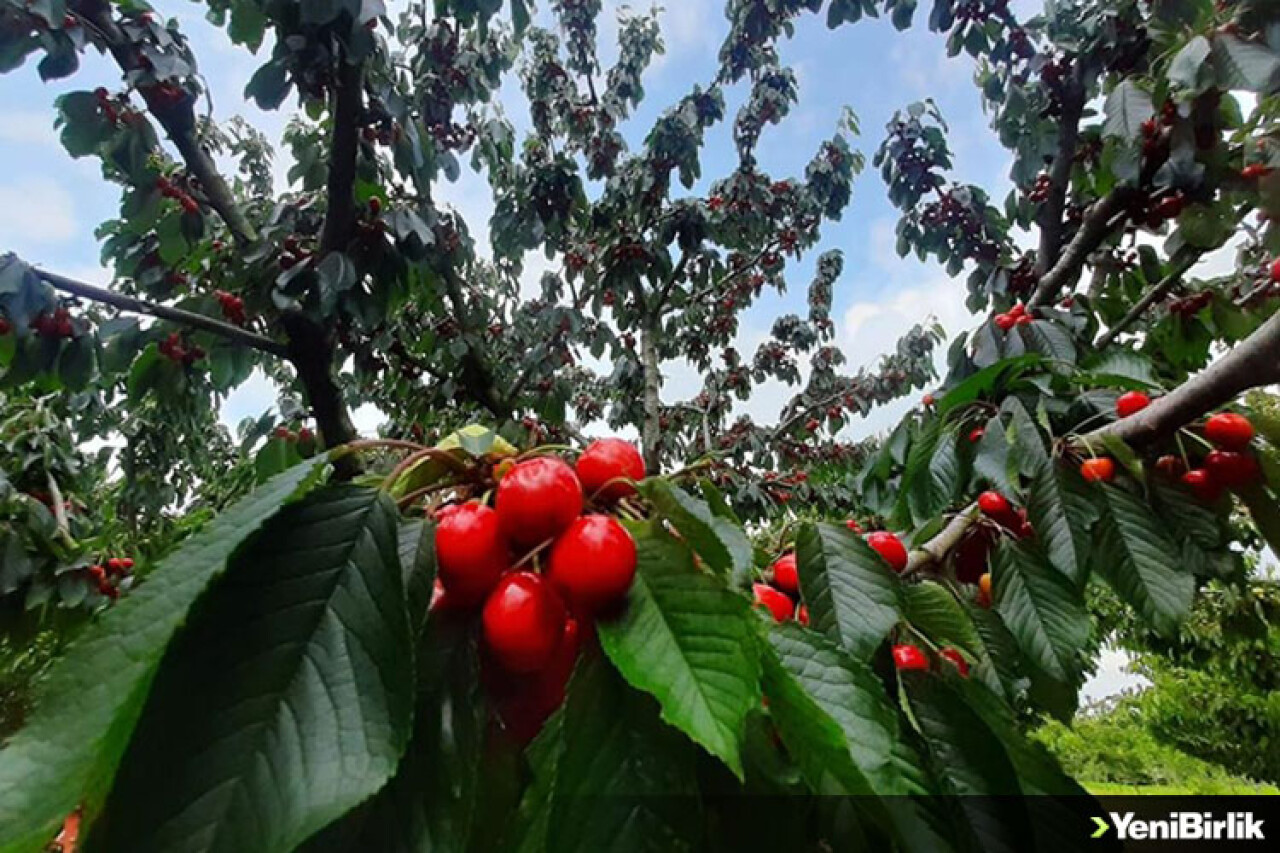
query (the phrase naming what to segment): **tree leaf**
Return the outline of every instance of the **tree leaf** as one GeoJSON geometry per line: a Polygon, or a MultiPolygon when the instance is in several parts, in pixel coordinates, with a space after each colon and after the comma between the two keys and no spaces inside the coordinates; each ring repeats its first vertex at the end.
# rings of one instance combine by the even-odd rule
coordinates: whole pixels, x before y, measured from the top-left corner
{"type": "Polygon", "coordinates": [[[1082,669],[1081,654],[1090,635],[1090,621],[1083,599],[1074,583],[1048,565],[1036,551],[1023,543],[1006,540],[997,548],[993,574],[995,605],[1024,654],[1054,679],[1069,684],[1078,682],[1082,669]]]}
{"type": "Polygon", "coordinates": [[[985,653],[982,643],[969,616],[946,587],[932,580],[916,584],[906,584],[901,587],[904,618],[915,628],[930,638],[942,644],[955,645],[976,659],[982,657],[985,653]]]}
{"type": "Polygon", "coordinates": [[[906,482],[909,507],[914,520],[919,523],[933,517],[956,499],[963,480],[958,445],[960,439],[957,431],[948,429],[940,434],[934,446],[926,469],[906,482]]]}
{"type": "Polygon", "coordinates": [[[224,579],[193,609],[186,627],[165,655],[89,848],[99,850],[202,851],[268,851],[292,849],[379,790],[392,776],[409,739],[413,704],[413,678],[409,628],[396,543],[396,506],[383,492],[346,484],[318,491],[279,513],[231,563],[224,579]]]}
{"type": "Polygon", "coordinates": [[[1138,87],[1134,81],[1125,78],[1108,95],[1104,104],[1105,122],[1103,128],[1104,136],[1112,136],[1128,141],[1138,140],[1142,134],[1142,124],[1154,117],[1154,108],[1150,95],[1138,87]]]}
{"type": "Polygon", "coordinates": [[[0,851],[41,850],[64,817],[83,802],[91,815],[105,794],[123,754],[164,649],[194,601],[223,569],[229,555],[284,503],[309,491],[319,463],[310,461],[274,478],[225,512],[154,568],[137,589],[86,627],[50,672],[28,723],[0,753],[0,851]]]}
{"type": "Polygon", "coordinates": [[[722,581],[696,568],[689,549],[653,523],[646,527],[631,527],[638,549],[637,572],[624,613],[616,620],[601,620],[597,626],[605,652],[630,684],[659,698],[663,719],[715,755],[741,778],[740,744],[746,715],[760,704],[760,661],[754,639],[754,619],[745,598],[727,589],[722,581]]]}
{"type": "Polygon", "coordinates": [[[708,504],[664,480],[653,479],[643,482],[643,491],[660,514],[669,521],[700,557],[717,572],[729,572],[734,579],[749,577],[752,566],[752,546],[743,529],[731,521],[713,512],[708,504]]]}
{"type": "Polygon", "coordinates": [[[797,566],[803,598],[808,606],[812,627],[847,649],[859,661],[868,661],[875,650],[898,621],[901,604],[898,579],[882,558],[859,537],[844,527],[827,523],[802,525],[796,539],[797,566]]]}
{"type": "Polygon", "coordinates": [[[603,657],[592,654],[581,662],[571,681],[560,727],[563,745],[555,767],[548,822],[547,850],[557,853],[595,853],[602,850],[677,851],[696,849],[704,828],[697,804],[693,753],[678,733],[662,724],[652,699],[629,688],[603,657]]]}
{"type": "Polygon", "coordinates": [[[1097,528],[1096,549],[1098,571],[1110,584],[1122,600],[1132,606],[1153,629],[1162,634],[1169,635],[1188,613],[1195,593],[1195,578],[1181,568],[1180,552],[1150,507],[1135,496],[1114,486],[1102,486],[1105,511],[1097,528]]]}
{"type": "Polygon", "coordinates": [[[1028,489],[1026,506],[1028,517],[1035,529],[1038,540],[1043,543],[1050,564],[1078,587],[1083,585],[1088,571],[1089,531],[1098,514],[1090,498],[1083,491],[1084,482],[1075,475],[1062,470],[1050,459],[1044,459],[1034,473],[1028,489]]]}

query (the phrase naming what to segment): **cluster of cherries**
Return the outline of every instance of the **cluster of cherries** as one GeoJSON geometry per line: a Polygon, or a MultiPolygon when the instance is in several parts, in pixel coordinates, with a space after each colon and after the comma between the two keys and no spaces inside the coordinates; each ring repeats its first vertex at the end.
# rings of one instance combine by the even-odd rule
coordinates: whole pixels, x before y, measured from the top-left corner
{"type": "Polygon", "coordinates": [[[169,335],[160,343],[158,348],[160,353],[172,361],[189,367],[207,355],[206,351],[199,345],[187,346],[180,333],[174,332],[169,335]]]}
{"type": "Polygon", "coordinates": [[[88,572],[90,578],[95,582],[98,592],[105,597],[113,601],[119,597],[120,591],[119,585],[122,580],[129,576],[134,566],[133,558],[112,557],[99,564],[95,564],[89,567],[88,572]]]}
{"type": "Polygon", "coordinates": [[[1003,331],[1008,331],[1017,326],[1028,326],[1035,320],[1028,312],[1024,304],[1019,302],[1012,307],[1009,312],[997,314],[994,319],[995,325],[1003,331]]]}
{"type": "Polygon", "coordinates": [[[1258,461],[1248,450],[1255,433],[1253,425],[1246,417],[1235,413],[1220,413],[1209,417],[1204,428],[1205,438],[1216,447],[1204,456],[1200,467],[1183,471],[1184,463],[1176,456],[1161,457],[1156,464],[1157,471],[1168,476],[1179,475],[1180,480],[1201,500],[1207,503],[1217,502],[1224,490],[1241,488],[1257,480],[1262,475],[1258,461]]]}
{"type": "Polygon", "coordinates": [[[296,433],[287,426],[282,425],[275,428],[273,432],[274,437],[283,441],[290,442],[306,443],[313,442],[315,438],[314,432],[310,428],[303,426],[296,433]]]}
{"type": "Polygon", "coordinates": [[[437,585],[431,608],[436,611],[472,611],[479,607],[486,658],[486,686],[507,726],[521,740],[531,738],[560,703],[578,652],[595,619],[614,615],[625,600],[636,572],[637,546],[627,530],[614,516],[583,511],[588,499],[595,505],[610,504],[635,493],[633,482],[645,477],[644,461],[632,443],[610,438],[591,443],[572,467],[555,456],[500,461],[493,472],[498,482],[494,507],[478,501],[446,506],[436,513],[437,585]]]}
{"type": "Polygon", "coordinates": [[[156,187],[164,197],[176,200],[184,212],[190,214],[198,213],[200,209],[197,201],[192,196],[179,186],[175,184],[163,175],[156,179],[156,187]]]}
{"type": "Polygon", "coordinates": [[[244,302],[242,298],[223,290],[216,290],[214,295],[219,304],[224,317],[230,322],[242,326],[247,322],[244,302]]]}
{"type": "MultiPolygon", "coordinates": [[[[60,307],[51,312],[43,312],[31,320],[30,327],[38,335],[42,337],[56,339],[60,338],[65,339],[75,337],[75,332],[70,313],[66,308],[60,307]]],[[[0,331],[8,331],[7,328],[0,331]]]]}

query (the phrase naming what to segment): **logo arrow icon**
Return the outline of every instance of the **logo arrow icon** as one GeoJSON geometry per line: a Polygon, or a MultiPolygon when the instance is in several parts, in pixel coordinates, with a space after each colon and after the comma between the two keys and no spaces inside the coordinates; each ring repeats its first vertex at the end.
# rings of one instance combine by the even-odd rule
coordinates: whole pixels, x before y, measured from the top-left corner
{"type": "Polygon", "coordinates": [[[1096,839],[1102,837],[1110,828],[1108,823],[1101,818],[1096,816],[1091,817],[1097,828],[1090,838],[1096,839]]]}

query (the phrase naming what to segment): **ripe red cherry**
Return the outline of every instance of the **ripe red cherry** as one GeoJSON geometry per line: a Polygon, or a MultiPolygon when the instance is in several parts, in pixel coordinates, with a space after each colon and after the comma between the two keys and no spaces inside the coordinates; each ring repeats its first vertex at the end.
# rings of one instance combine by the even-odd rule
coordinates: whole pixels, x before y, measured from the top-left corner
{"type": "Polygon", "coordinates": [[[566,612],[564,604],[551,585],[540,576],[529,572],[514,572],[502,577],[486,601],[482,615],[483,633],[487,646],[501,665],[512,672],[533,672],[541,669],[550,661],[560,642],[565,628],[566,612]]]}
{"type": "Polygon", "coordinates": [[[900,671],[923,671],[929,669],[928,659],[922,651],[914,645],[908,644],[893,645],[892,654],[895,666],[900,671]]]}
{"type": "Polygon", "coordinates": [[[758,583],[752,585],[756,603],[769,611],[776,622],[783,622],[792,618],[795,610],[795,604],[786,594],[766,584],[758,583]]]}
{"type": "Polygon", "coordinates": [[[1034,318],[1029,315],[1024,314],[1016,318],[1015,326],[1022,327],[1029,326],[1034,322],[1034,318]]]}
{"type": "Polygon", "coordinates": [[[1182,474],[1186,471],[1185,465],[1179,457],[1172,455],[1165,455],[1158,458],[1155,463],[1155,469],[1161,476],[1171,480],[1180,478],[1182,474]]]}
{"type": "Polygon", "coordinates": [[[810,617],[807,605],[801,604],[797,611],[797,621],[802,625],[806,627],[810,625],[810,617]]]}
{"type": "Polygon", "coordinates": [[[1144,393],[1137,391],[1130,391],[1120,396],[1116,402],[1116,413],[1121,418],[1126,418],[1146,408],[1151,402],[1150,397],[1144,393]]]}
{"type": "Polygon", "coordinates": [[[641,455],[632,443],[616,438],[608,438],[595,441],[578,458],[575,471],[587,496],[596,496],[608,502],[636,493],[634,487],[620,478],[638,481],[645,477],[645,467],[641,455]]]}
{"type": "Polygon", "coordinates": [[[906,568],[908,561],[908,555],[906,549],[898,537],[888,531],[876,531],[866,537],[867,544],[885,560],[895,572],[901,572],[906,568]]]}
{"type": "Polygon", "coordinates": [[[435,538],[439,579],[453,602],[463,606],[479,605],[494,587],[503,573],[510,568],[511,563],[505,539],[501,535],[498,515],[490,507],[473,502],[446,509],[440,516],[435,538]]]}
{"type": "Polygon", "coordinates": [[[1111,482],[1115,475],[1115,462],[1107,457],[1099,457],[1086,460],[1082,463],[1080,471],[1083,478],[1089,483],[1111,482]]]}
{"type": "Polygon", "coordinates": [[[1238,488],[1250,484],[1259,478],[1261,474],[1260,466],[1255,458],[1249,454],[1235,451],[1213,450],[1205,457],[1204,466],[1214,482],[1230,489],[1238,488]]]}
{"type": "Polygon", "coordinates": [[[1254,436],[1254,429],[1250,421],[1243,416],[1235,413],[1218,413],[1209,418],[1205,427],[1205,435],[1208,440],[1220,448],[1228,450],[1242,450],[1248,445],[1254,436]]]}
{"type": "Polygon", "coordinates": [[[626,595],[635,576],[637,557],[635,542],[625,528],[611,516],[587,515],[575,520],[553,545],[548,561],[547,578],[573,607],[588,612],[601,612],[619,603],[626,595]]]}
{"type": "Polygon", "coordinates": [[[1010,502],[1000,493],[993,491],[986,491],[979,495],[977,502],[980,509],[986,516],[1002,523],[1012,519],[1014,515],[1010,502]]]}
{"type": "Polygon", "coordinates": [[[1190,488],[1199,500],[1206,503],[1214,503],[1220,498],[1222,490],[1221,485],[1215,481],[1213,477],[1206,469],[1194,469],[1185,473],[1181,478],[1181,482],[1190,488]]]}
{"type": "Polygon", "coordinates": [[[846,528],[855,533],[862,533],[862,526],[854,519],[848,519],[845,524],[846,528]]]}
{"type": "Polygon", "coordinates": [[[516,464],[502,479],[497,487],[496,508],[502,531],[511,541],[524,546],[532,546],[559,535],[581,514],[583,503],[582,488],[572,469],[560,459],[552,457],[539,457],[516,464]]]}
{"type": "Polygon", "coordinates": [[[972,443],[977,443],[981,441],[985,435],[985,429],[982,427],[976,427],[968,434],[968,440],[972,443]]]}
{"type": "Polygon", "coordinates": [[[922,398],[922,404],[926,407],[930,407],[934,405],[935,401],[934,395],[930,393],[926,393],[922,398]]]}
{"type": "Polygon", "coordinates": [[[1276,258],[1270,265],[1269,270],[1269,274],[1272,281],[1275,282],[1280,283],[1280,258],[1276,258]]]}
{"type": "Polygon", "coordinates": [[[997,315],[994,320],[996,326],[1003,331],[1010,331],[1017,323],[1019,317],[1009,314],[1002,313],[997,315]]]}
{"type": "Polygon", "coordinates": [[[954,648],[948,647],[942,649],[938,654],[955,665],[961,677],[968,678],[970,667],[968,662],[958,650],[954,648]]]}
{"type": "Polygon", "coordinates": [[[774,586],[792,596],[799,595],[799,585],[796,558],[794,552],[783,555],[774,562],[771,567],[773,582],[774,586]]]}

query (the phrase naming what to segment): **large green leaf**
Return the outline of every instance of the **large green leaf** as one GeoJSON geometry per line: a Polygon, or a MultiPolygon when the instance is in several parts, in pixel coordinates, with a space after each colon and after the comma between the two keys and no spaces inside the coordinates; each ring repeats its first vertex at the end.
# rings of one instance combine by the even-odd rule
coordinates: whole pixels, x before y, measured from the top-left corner
{"type": "Polygon", "coordinates": [[[187,625],[166,653],[88,849],[95,851],[289,851],[379,790],[393,775],[410,735],[414,684],[408,619],[397,549],[395,505],[384,493],[355,486],[333,486],[281,511],[231,563],[226,575],[193,610],[187,625]]]}
{"type": "Polygon", "coordinates": [[[344,853],[356,850],[395,853],[467,849],[475,827],[477,808],[481,800],[494,797],[493,786],[484,778],[488,705],[481,685],[476,637],[470,622],[448,613],[428,620],[418,660],[418,696],[411,739],[393,779],[381,791],[299,848],[299,853],[344,853]]]}
{"type": "Polygon", "coordinates": [[[1063,471],[1050,459],[1045,459],[1037,466],[1029,486],[1026,506],[1028,517],[1035,529],[1037,538],[1043,543],[1050,564],[1079,587],[1083,584],[1088,570],[1089,531],[1098,514],[1089,496],[1083,492],[1084,482],[1072,473],[1063,471]]]}
{"type": "Polygon", "coordinates": [[[664,480],[652,479],[643,483],[643,491],[659,514],[668,520],[701,558],[716,571],[729,572],[735,578],[748,578],[752,565],[752,546],[741,526],[713,511],[708,504],[664,480]]]}
{"type": "Polygon", "coordinates": [[[912,627],[940,644],[957,646],[976,658],[981,656],[984,651],[981,640],[969,616],[948,588],[937,582],[927,581],[921,583],[903,585],[902,592],[904,606],[903,615],[912,627]]]}
{"type": "Polygon", "coordinates": [[[638,548],[638,568],[626,608],[620,618],[598,622],[598,630],[603,648],[629,683],[659,698],[663,718],[726,763],[740,777],[742,772],[740,745],[746,715],[760,704],[760,661],[754,633],[754,619],[745,598],[729,590],[720,579],[695,567],[690,549],[654,524],[632,528],[638,548]]]}
{"type": "Polygon", "coordinates": [[[1163,635],[1172,632],[1189,611],[1195,591],[1195,577],[1182,567],[1179,550],[1168,534],[1165,526],[1146,503],[1132,494],[1114,486],[1102,486],[1105,510],[1097,528],[1095,559],[1099,573],[1108,581],[1119,597],[1135,609],[1152,628],[1163,635]]]}
{"type": "Polygon", "coordinates": [[[900,604],[898,579],[882,558],[859,537],[841,525],[821,523],[801,526],[796,541],[797,565],[803,597],[808,607],[812,626],[850,651],[859,661],[867,661],[899,619],[900,604]]]}
{"type": "Polygon", "coordinates": [[[1026,657],[1057,681],[1075,684],[1082,670],[1081,653],[1090,635],[1090,622],[1083,598],[1074,583],[1049,566],[1038,552],[1025,544],[1006,540],[997,549],[993,575],[995,605],[1026,657]]]}
{"type": "Polygon", "coordinates": [[[435,524],[422,519],[401,523],[398,535],[398,547],[411,626],[416,637],[427,619],[436,575],[435,540],[435,524]]]}
{"type": "Polygon", "coordinates": [[[50,672],[29,722],[0,753],[0,851],[41,850],[65,815],[84,802],[92,815],[105,795],[132,732],[160,658],[194,601],[223,569],[229,555],[285,502],[298,497],[315,484],[313,476],[320,463],[310,462],[276,477],[221,515],[169,557],[160,562],[140,586],[86,628],[50,672]]]}
{"type": "Polygon", "coordinates": [[[956,430],[949,429],[940,433],[931,453],[927,466],[914,477],[905,481],[908,503],[912,517],[918,523],[932,518],[955,500],[963,483],[963,468],[959,451],[960,438],[956,430]]]}
{"type": "Polygon", "coordinates": [[[561,853],[609,851],[679,851],[696,849],[704,827],[697,804],[694,754],[687,740],[661,722],[653,699],[631,689],[603,657],[591,654],[581,662],[570,684],[559,732],[563,740],[555,763],[547,826],[546,850],[561,853]]]}

